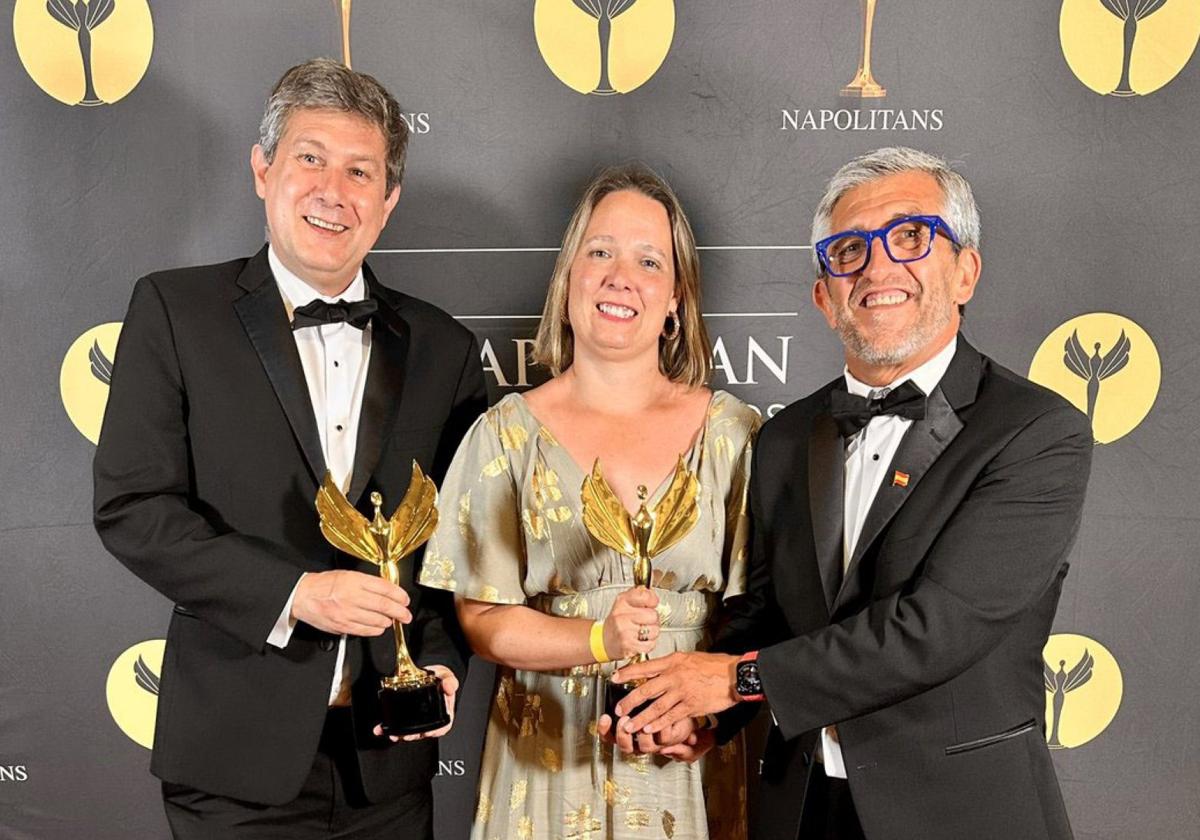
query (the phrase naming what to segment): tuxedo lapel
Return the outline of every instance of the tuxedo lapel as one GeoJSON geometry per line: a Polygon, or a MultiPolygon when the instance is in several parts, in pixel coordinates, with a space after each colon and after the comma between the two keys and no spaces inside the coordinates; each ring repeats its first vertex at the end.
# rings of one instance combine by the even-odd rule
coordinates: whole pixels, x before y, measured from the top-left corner
{"type": "Polygon", "coordinates": [[[316,483],[320,481],[326,469],[318,431],[303,369],[288,320],[282,296],[270,270],[266,246],[247,263],[236,283],[247,292],[234,302],[234,307],[268,377],[316,483]]]}
{"type": "Polygon", "coordinates": [[[833,419],[827,408],[814,418],[808,446],[808,488],[814,543],[820,576],[827,606],[831,613],[841,578],[842,552],[844,528],[844,471],[845,465],[844,444],[833,419]]]}
{"type": "Polygon", "coordinates": [[[357,504],[378,462],[396,416],[403,388],[410,335],[409,326],[396,310],[390,297],[380,285],[368,267],[363,265],[364,276],[371,296],[379,302],[379,308],[372,327],[371,351],[360,416],[351,482],[347,496],[352,504],[357,504]]]}
{"type": "Polygon", "coordinates": [[[965,426],[957,411],[972,402],[978,389],[981,360],[979,354],[959,335],[959,345],[951,364],[939,385],[927,399],[925,417],[913,423],[904,436],[885,474],[866,517],[833,610],[856,596],[858,587],[855,574],[862,557],[915,490],[928,470],[965,426]]]}

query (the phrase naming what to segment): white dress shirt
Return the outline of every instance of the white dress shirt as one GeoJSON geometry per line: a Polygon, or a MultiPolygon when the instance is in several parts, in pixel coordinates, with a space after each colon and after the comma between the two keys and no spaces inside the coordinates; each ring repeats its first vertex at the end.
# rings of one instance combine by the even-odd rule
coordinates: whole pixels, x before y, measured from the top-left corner
{"type": "MultiPolygon", "coordinates": [[[[894,415],[881,415],[874,418],[847,442],[844,479],[844,519],[842,568],[843,576],[848,568],[868,513],[902,439],[914,421],[894,415]]],[[[937,387],[949,366],[956,350],[957,342],[956,336],[936,355],[908,374],[885,386],[875,388],[859,381],[846,369],[844,373],[848,393],[864,397],[878,397],[911,379],[927,396],[937,387]]],[[[847,774],[835,726],[822,728],[817,758],[823,762],[826,774],[831,777],[846,778],[847,774]]]]}
{"type": "MultiPolygon", "coordinates": [[[[326,465],[335,483],[346,493],[351,481],[359,421],[371,347],[371,324],[361,330],[343,322],[303,328],[293,332],[305,377],[326,465]]],[[[282,265],[273,249],[268,249],[268,260],[280,291],[289,321],[296,309],[318,299],[331,303],[341,300],[351,303],[366,299],[366,287],[361,268],[344,292],[334,298],[322,295],[282,265]]],[[[346,661],[346,636],[341,636],[331,682],[330,704],[348,697],[348,669],[346,661]]],[[[266,642],[280,649],[287,646],[296,623],[290,612],[296,592],[294,588],[266,642]]]]}

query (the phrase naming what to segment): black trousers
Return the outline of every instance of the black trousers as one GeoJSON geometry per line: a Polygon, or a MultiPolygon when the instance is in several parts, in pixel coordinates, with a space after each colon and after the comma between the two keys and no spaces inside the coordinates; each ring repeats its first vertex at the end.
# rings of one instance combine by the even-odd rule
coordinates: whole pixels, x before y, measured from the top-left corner
{"type": "Polygon", "coordinates": [[[428,785],[397,799],[381,803],[370,803],[366,799],[355,753],[349,709],[330,710],[312,768],[297,798],[281,806],[256,804],[210,794],[182,785],[163,782],[164,807],[174,840],[372,840],[379,838],[413,840],[432,840],[432,789],[428,785]]]}
{"type": "Polygon", "coordinates": [[[822,766],[816,766],[811,773],[797,840],[866,840],[858,819],[848,782],[844,779],[827,777],[822,766]]]}

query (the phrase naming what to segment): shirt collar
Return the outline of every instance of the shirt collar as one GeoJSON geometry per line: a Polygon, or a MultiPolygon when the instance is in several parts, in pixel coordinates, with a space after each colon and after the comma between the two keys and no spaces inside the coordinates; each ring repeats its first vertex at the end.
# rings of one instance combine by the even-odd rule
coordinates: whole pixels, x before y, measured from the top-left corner
{"type": "Polygon", "coordinates": [[[272,247],[268,247],[268,261],[274,277],[283,297],[289,321],[295,309],[318,299],[331,303],[341,300],[352,303],[363,300],[367,297],[363,272],[360,266],[352,282],[341,294],[331,297],[322,294],[286,268],[275,253],[272,247]]]}
{"type": "Polygon", "coordinates": [[[848,392],[863,397],[869,397],[872,391],[885,387],[891,389],[911,379],[926,395],[931,394],[945,374],[955,354],[957,346],[957,335],[955,335],[947,345],[934,356],[912,371],[885,386],[870,386],[856,379],[847,368],[843,371],[848,392]]]}

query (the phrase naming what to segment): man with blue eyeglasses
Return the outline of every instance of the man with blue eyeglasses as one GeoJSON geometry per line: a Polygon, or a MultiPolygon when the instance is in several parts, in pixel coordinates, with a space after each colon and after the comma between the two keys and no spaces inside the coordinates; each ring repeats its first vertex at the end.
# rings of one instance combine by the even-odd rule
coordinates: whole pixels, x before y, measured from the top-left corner
{"type": "Polygon", "coordinates": [[[1092,439],[1086,417],[1067,402],[981,355],[959,333],[963,306],[971,299],[981,271],[978,211],[968,183],[940,159],[912,149],[886,148],[851,161],[833,176],[814,218],[814,302],[845,347],[844,375],[776,415],[759,433],[749,494],[754,529],[748,588],[711,654],[678,654],[621,669],[614,680],[648,679],[620,705],[625,714],[649,699],[650,707],[620,724],[628,731],[659,731],[678,719],[718,713],[718,730],[691,735],[693,754],[731,736],[765,703],[774,719],[762,762],[756,840],[1065,840],[1073,836],[1044,737],[1043,647],[1049,634],[1079,522],[1090,466],[1092,439]]]}

